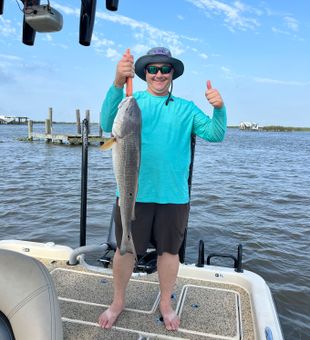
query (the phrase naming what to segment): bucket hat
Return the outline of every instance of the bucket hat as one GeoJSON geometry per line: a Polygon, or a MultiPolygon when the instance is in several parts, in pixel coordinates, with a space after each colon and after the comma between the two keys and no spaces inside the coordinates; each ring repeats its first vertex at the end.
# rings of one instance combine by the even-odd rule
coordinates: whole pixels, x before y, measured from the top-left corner
{"type": "Polygon", "coordinates": [[[164,47],[156,47],[149,50],[145,56],[139,57],[135,64],[135,72],[142,80],[146,81],[145,68],[148,64],[157,63],[161,63],[170,64],[174,67],[173,78],[171,79],[175,79],[182,75],[184,71],[184,65],[181,61],[177,59],[172,57],[170,50],[164,47]]]}

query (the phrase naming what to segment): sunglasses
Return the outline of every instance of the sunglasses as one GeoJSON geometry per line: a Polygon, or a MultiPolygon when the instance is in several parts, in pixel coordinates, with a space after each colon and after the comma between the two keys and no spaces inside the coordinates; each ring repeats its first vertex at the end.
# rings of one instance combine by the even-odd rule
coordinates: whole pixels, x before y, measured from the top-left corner
{"type": "Polygon", "coordinates": [[[149,66],[151,65],[147,66],[146,65],[146,69],[149,74],[157,74],[159,70],[162,74],[169,74],[173,68],[173,67],[169,65],[165,65],[161,67],[153,66],[149,66]]]}

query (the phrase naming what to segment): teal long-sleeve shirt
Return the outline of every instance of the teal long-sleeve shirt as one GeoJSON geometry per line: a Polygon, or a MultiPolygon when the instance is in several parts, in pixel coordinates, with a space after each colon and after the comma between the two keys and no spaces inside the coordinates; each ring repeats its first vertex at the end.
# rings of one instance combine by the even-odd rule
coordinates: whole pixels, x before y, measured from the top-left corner
{"type": "MultiPolygon", "coordinates": [[[[141,91],[133,94],[141,110],[142,120],[141,145],[141,161],[136,202],[184,204],[189,202],[188,180],[191,155],[191,135],[194,134],[210,142],[219,142],[223,140],[226,130],[226,108],[214,109],[212,120],[191,101],[173,96],[168,105],[165,104],[167,97],[155,96],[146,91],[141,91]]],[[[112,85],[109,90],[103,103],[101,113],[101,126],[104,132],[111,132],[113,123],[119,104],[124,97],[123,90],[112,85]]]]}

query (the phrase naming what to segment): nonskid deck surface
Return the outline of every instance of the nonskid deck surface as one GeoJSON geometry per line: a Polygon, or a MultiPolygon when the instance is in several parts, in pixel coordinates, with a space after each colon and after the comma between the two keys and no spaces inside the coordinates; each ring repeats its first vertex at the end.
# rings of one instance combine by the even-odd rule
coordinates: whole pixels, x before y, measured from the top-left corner
{"type": "Polygon", "coordinates": [[[110,330],[101,329],[97,324],[98,316],[111,304],[113,294],[112,277],[109,275],[87,271],[81,266],[67,266],[58,262],[51,265],[47,264],[54,281],[59,299],[64,329],[64,340],[121,339],[226,339],[254,339],[253,320],[249,296],[245,290],[237,286],[206,281],[178,278],[175,290],[172,299],[173,306],[181,318],[181,326],[177,332],[171,332],[166,330],[160,316],[158,307],[159,303],[159,286],[156,274],[131,279],[127,289],[127,297],[125,309],[118,319],[114,327],[110,330]]]}

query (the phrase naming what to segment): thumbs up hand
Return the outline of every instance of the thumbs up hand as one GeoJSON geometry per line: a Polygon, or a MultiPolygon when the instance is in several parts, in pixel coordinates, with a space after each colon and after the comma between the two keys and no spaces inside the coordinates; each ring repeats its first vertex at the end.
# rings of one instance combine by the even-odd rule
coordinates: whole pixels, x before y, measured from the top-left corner
{"type": "Polygon", "coordinates": [[[218,108],[219,109],[223,107],[224,103],[222,98],[218,90],[212,88],[211,81],[209,80],[207,80],[207,88],[205,94],[206,97],[208,101],[214,108],[218,108]]]}

